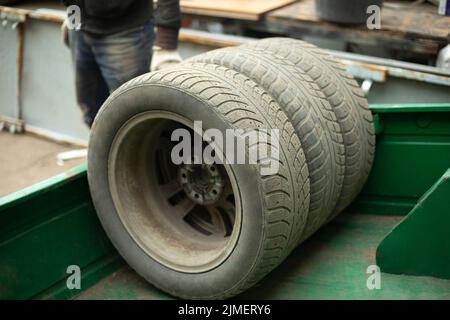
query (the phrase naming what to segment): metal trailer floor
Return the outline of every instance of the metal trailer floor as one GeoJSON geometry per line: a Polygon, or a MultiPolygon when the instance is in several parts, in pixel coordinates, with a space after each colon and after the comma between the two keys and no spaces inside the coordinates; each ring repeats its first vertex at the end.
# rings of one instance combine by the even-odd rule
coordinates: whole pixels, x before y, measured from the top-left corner
{"type": "MultiPolygon", "coordinates": [[[[299,247],[274,271],[253,288],[237,297],[239,299],[450,299],[450,280],[445,280],[428,277],[416,277],[381,273],[381,290],[369,290],[366,285],[369,276],[366,272],[368,266],[374,264],[376,248],[380,242],[403,217],[383,216],[360,214],[343,214],[299,247]]],[[[172,299],[170,297],[149,284],[139,276],[130,268],[126,266],[101,281],[78,296],[77,299],[172,299]]]]}
{"type": "Polygon", "coordinates": [[[85,162],[85,159],[75,159],[67,162],[60,166],[56,163],[56,155],[61,152],[68,151],[76,148],[70,146],[57,143],[28,134],[13,134],[6,132],[0,132],[0,197],[14,192],[51,177],[55,175],[66,171],[75,166],[85,162]]]}

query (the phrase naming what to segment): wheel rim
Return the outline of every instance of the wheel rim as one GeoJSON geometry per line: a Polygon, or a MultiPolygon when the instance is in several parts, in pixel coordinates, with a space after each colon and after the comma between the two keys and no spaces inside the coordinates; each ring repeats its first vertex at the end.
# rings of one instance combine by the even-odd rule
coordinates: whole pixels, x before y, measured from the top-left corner
{"type": "Polygon", "coordinates": [[[136,115],[121,127],[114,139],[110,151],[108,163],[108,171],[109,185],[113,201],[120,219],[134,241],[149,255],[163,265],[174,270],[190,273],[198,273],[208,271],[220,265],[231,253],[235,246],[239,235],[241,222],[241,207],[238,189],[234,175],[229,165],[184,164],[176,165],[171,161],[170,154],[172,147],[177,143],[170,140],[172,131],[178,128],[184,128],[190,130],[192,138],[192,122],[178,115],[163,111],[152,111],[136,115]]]}

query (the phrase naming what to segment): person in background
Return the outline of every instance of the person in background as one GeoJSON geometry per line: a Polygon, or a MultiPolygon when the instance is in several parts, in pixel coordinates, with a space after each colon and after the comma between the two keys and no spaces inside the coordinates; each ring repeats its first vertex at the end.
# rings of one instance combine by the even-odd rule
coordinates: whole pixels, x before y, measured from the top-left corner
{"type": "Polygon", "coordinates": [[[67,20],[63,27],[63,33],[66,43],[70,48],[75,69],[77,102],[83,113],[85,122],[90,128],[99,109],[110,93],[129,80],[152,70],[157,70],[180,62],[181,58],[177,51],[178,35],[181,23],[180,5],[178,0],[158,0],[155,6],[151,0],[62,0],[67,7],[74,5],[78,6],[81,20],[80,29],[68,28],[67,20]]]}

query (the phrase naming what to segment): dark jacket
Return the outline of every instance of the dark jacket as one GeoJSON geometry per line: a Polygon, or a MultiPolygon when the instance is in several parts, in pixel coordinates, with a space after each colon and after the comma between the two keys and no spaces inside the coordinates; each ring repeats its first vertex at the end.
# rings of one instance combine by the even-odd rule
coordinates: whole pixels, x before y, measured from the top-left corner
{"type": "Polygon", "coordinates": [[[79,5],[81,12],[81,29],[92,34],[104,35],[116,33],[140,26],[153,19],[158,29],[155,44],[165,49],[172,49],[176,48],[177,44],[178,31],[181,23],[181,18],[179,0],[158,0],[156,7],[153,8],[153,0],[62,0],[66,6],[73,5],[79,5]]]}

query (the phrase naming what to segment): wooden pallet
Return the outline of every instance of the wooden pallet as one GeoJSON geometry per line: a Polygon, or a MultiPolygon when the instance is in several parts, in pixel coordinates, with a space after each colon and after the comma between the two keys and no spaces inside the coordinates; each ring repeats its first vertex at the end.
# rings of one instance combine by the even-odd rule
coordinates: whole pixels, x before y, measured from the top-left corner
{"type": "Polygon", "coordinates": [[[281,33],[287,33],[291,36],[300,35],[316,35],[373,45],[384,45],[395,48],[423,53],[435,54],[450,41],[450,17],[441,16],[437,14],[437,7],[425,4],[418,6],[404,5],[401,9],[393,7],[393,2],[386,2],[382,10],[380,30],[369,30],[365,25],[359,26],[345,26],[321,21],[316,13],[314,0],[303,0],[269,13],[266,17],[266,24],[270,31],[281,33]]]}
{"type": "Polygon", "coordinates": [[[181,8],[183,13],[187,14],[227,18],[256,21],[260,19],[262,15],[266,13],[281,7],[296,2],[293,0],[217,0],[213,1],[209,0],[181,0],[181,8]]]}

